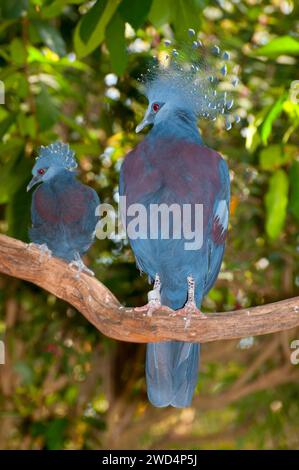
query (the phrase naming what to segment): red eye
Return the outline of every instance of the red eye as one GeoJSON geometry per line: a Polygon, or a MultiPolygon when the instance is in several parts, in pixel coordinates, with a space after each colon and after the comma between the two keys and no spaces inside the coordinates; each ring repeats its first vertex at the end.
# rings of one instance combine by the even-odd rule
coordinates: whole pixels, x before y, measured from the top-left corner
{"type": "Polygon", "coordinates": [[[43,175],[45,172],[46,171],[42,168],[38,170],[38,173],[41,175],[43,175]]]}
{"type": "Polygon", "coordinates": [[[157,112],[158,111],[160,107],[158,103],[154,103],[152,106],[152,110],[155,112],[157,112]]]}

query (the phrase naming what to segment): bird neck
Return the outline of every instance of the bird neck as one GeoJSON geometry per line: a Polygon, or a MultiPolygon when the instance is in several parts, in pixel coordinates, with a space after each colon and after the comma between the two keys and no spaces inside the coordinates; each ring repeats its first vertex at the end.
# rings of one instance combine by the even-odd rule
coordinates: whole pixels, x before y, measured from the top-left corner
{"type": "Polygon", "coordinates": [[[197,143],[202,144],[202,140],[197,125],[196,118],[194,114],[184,110],[178,108],[169,115],[167,119],[165,119],[155,124],[150,133],[150,134],[156,138],[161,137],[170,137],[176,139],[183,139],[188,141],[197,143]]]}
{"type": "Polygon", "coordinates": [[[72,172],[63,168],[61,170],[57,172],[49,179],[44,182],[44,184],[47,183],[52,186],[57,187],[63,187],[63,184],[70,182],[74,180],[76,176],[76,172],[72,172]]]}

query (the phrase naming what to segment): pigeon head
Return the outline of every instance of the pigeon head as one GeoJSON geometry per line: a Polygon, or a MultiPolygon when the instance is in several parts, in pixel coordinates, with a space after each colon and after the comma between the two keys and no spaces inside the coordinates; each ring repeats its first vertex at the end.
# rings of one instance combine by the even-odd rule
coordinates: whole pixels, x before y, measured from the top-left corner
{"type": "MultiPolygon", "coordinates": [[[[222,52],[218,46],[205,47],[200,40],[195,40],[195,34],[194,30],[189,30],[191,44],[183,44],[180,49],[167,50],[149,66],[147,74],[141,80],[143,84],[143,90],[148,100],[149,104],[142,121],[136,128],[136,132],[140,132],[145,127],[150,124],[155,125],[163,121],[171,121],[176,113],[196,121],[197,118],[216,120],[217,116],[224,116],[226,129],[229,130],[233,121],[238,122],[238,118],[234,119],[230,112],[234,102],[230,97],[231,93],[237,82],[237,78],[228,73],[228,63],[230,55],[227,51],[222,52]]],[[[165,41],[167,48],[171,47],[170,41],[165,41]]]]}
{"type": "Polygon", "coordinates": [[[184,74],[180,71],[175,71],[173,67],[168,70],[160,70],[156,77],[149,81],[146,85],[145,93],[148,99],[149,104],[142,122],[136,127],[136,133],[140,132],[145,127],[151,124],[155,125],[163,121],[171,121],[173,118],[175,113],[182,112],[196,120],[197,113],[194,104],[192,101],[192,90],[191,90],[184,74]]]}
{"type": "MultiPolygon", "coordinates": [[[[143,119],[140,123],[136,128],[136,133],[140,132],[142,129],[148,125],[157,123],[157,122],[162,120],[167,117],[166,116],[169,106],[169,104],[164,101],[159,101],[154,99],[150,102],[143,119]],[[164,106],[164,111],[163,109],[164,106]]],[[[165,97],[162,98],[165,100],[165,97]]]]}
{"type": "Polygon", "coordinates": [[[72,171],[77,167],[77,163],[74,157],[74,152],[70,149],[69,145],[57,142],[46,147],[42,146],[39,151],[38,157],[36,158],[36,162],[32,170],[33,177],[27,187],[27,192],[35,185],[51,179],[63,170],[72,171]]]}

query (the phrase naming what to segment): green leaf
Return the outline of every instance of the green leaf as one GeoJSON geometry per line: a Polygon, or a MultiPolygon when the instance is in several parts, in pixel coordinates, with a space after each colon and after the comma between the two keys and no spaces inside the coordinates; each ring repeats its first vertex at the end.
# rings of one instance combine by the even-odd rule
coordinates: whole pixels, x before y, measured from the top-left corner
{"type": "Polygon", "coordinates": [[[284,103],[287,97],[284,93],[275,103],[270,109],[264,120],[264,121],[261,127],[260,133],[263,144],[266,145],[268,141],[268,139],[271,133],[273,123],[275,120],[280,114],[282,112],[284,103]]]}
{"type": "Polygon", "coordinates": [[[47,6],[43,6],[42,10],[41,8],[41,13],[43,18],[52,18],[61,14],[65,8],[68,4],[79,4],[84,2],[86,0],[54,0],[51,4],[47,6]]]}
{"type": "Polygon", "coordinates": [[[61,117],[61,121],[71,128],[69,129],[74,129],[80,135],[83,137],[87,136],[86,135],[86,130],[83,126],[79,124],[73,119],[65,114],[61,114],[60,119],[61,117]]]}
{"type": "Polygon", "coordinates": [[[32,24],[35,28],[38,35],[43,42],[53,51],[60,56],[64,56],[66,54],[66,50],[65,43],[58,29],[52,26],[45,21],[35,20],[32,24]]]}
{"type": "Polygon", "coordinates": [[[104,39],[106,27],[114,14],[121,0],[98,0],[96,3],[79,22],[75,30],[74,39],[74,45],[76,53],[80,59],[89,54],[101,44],[104,39]]]}
{"type": "Polygon", "coordinates": [[[46,446],[48,450],[61,450],[64,446],[64,437],[68,422],[65,418],[59,418],[50,422],[47,426],[45,435],[46,441],[46,446]]]}
{"type": "Polygon", "coordinates": [[[68,404],[72,405],[75,404],[78,396],[78,386],[76,385],[70,385],[67,389],[65,393],[65,400],[68,404]]]}
{"type": "Polygon", "coordinates": [[[70,60],[68,56],[62,57],[57,62],[57,57],[53,57],[53,54],[48,54],[42,53],[36,48],[32,46],[28,46],[28,62],[31,63],[49,64],[57,66],[62,66],[79,70],[84,71],[89,71],[92,69],[88,65],[80,61],[76,60],[70,60]]]}
{"type": "Polygon", "coordinates": [[[290,185],[290,194],[289,207],[292,213],[296,218],[299,222],[299,163],[298,161],[294,161],[291,167],[289,175],[290,185]]]}
{"type": "MultiPolygon", "coordinates": [[[[28,229],[30,225],[30,215],[31,197],[31,193],[27,193],[26,187],[30,179],[30,173],[31,167],[30,163],[27,158],[25,165],[23,165],[26,169],[22,175],[21,179],[23,180],[22,185],[20,185],[10,198],[8,203],[6,207],[6,218],[8,225],[8,235],[22,240],[26,242],[29,240],[28,235],[28,229]]],[[[18,166],[18,172],[22,171],[21,166],[18,166]]]]}
{"type": "Polygon", "coordinates": [[[9,129],[12,124],[14,123],[16,116],[14,113],[12,113],[9,115],[4,119],[0,122],[0,139],[4,138],[3,137],[9,129]]]}
{"type": "Polygon", "coordinates": [[[0,17],[2,18],[9,19],[13,19],[21,17],[27,10],[29,5],[29,0],[1,0],[0,9],[0,17]]]}
{"type": "Polygon", "coordinates": [[[174,26],[175,32],[177,37],[184,39],[188,38],[188,29],[193,28],[194,30],[198,30],[200,23],[200,15],[202,8],[201,2],[199,2],[196,0],[177,0],[171,3],[171,16],[172,22],[174,26]]]}
{"type": "Polygon", "coordinates": [[[96,141],[87,143],[72,143],[72,149],[80,160],[80,156],[84,156],[87,154],[96,156],[97,155],[98,155],[101,149],[99,144],[96,139],[96,141]]]}
{"type": "Polygon", "coordinates": [[[46,87],[42,84],[41,91],[36,99],[36,106],[37,118],[40,130],[43,131],[50,129],[57,121],[59,116],[59,111],[53,101],[50,94],[48,92],[46,87]]]}
{"type": "Polygon", "coordinates": [[[29,160],[24,158],[22,142],[18,141],[14,147],[10,144],[1,144],[0,148],[1,154],[6,154],[10,155],[8,162],[2,167],[0,177],[0,204],[7,203],[18,189],[30,179],[31,165],[29,160]]]}
{"type": "Polygon", "coordinates": [[[49,5],[44,5],[42,9],[41,10],[41,14],[43,18],[48,18],[46,19],[52,18],[61,14],[68,2],[67,0],[55,0],[49,5]]]}
{"type": "Polygon", "coordinates": [[[26,49],[22,41],[18,38],[14,38],[10,45],[10,50],[11,58],[12,62],[16,64],[17,65],[24,65],[26,61],[27,53],[26,49]]]}
{"type": "Polygon", "coordinates": [[[97,0],[93,7],[88,11],[82,19],[79,24],[80,36],[83,42],[87,43],[92,35],[92,34],[108,3],[108,0],[97,0]]]}
{"type": "Polygon", "coordinates": [[[125,37],[125,22],[117,11],[109,23],[106,29],[106,44],[110,54],[111,63],[113,71],[120,75],[124,72],[127,64],[127,55],[125,37]]]}
{"type": "Polygon", "coordinates": [[[291,121],[299,121],[299,81],[296,81],[291,83],[289,99],[286,100],[283,105],[283,109],[287,114],[290,118],[291,121]],[[298,100],[296,99],[298,94],[298,100]],[[291,95],[294,94],[294,96],[291,95]]]}
{"type": "Polygon", "coordinates": [[[267,44],[259,48],[253,52],[253,55],[260,56],[265,56],[271,58],[275,58],[281,55],[299,55],[299,41],[294,38],[290,36],[283,36],[274,39],[267,44]]]}
{"type": "MultiPolygon", "coordinates": [[[[11,19],[4,21],[1,19],[0,28],[0,34],[4,31],[15,22],[15,19],[11,19]]],[[[0,8],[0,18],[1,16],[1,6],[0,8]]]]}
{"type": "Polygon", "coordinates": [[[20,132],[20,133],[23,137],[28,136],[32,138],[33,140],[36,136],[36,121],[34,116],[32,115],[27,115],[21,112],[18,116],[18,121],[20,132]]]}
{"type": "Polygon", "coordinates": [[[257,122],[253,121],[254,122],[250,123],[247,129],[246,140],[245,146],[247,150],[251,153],[253,153],[259,145],[261,141],[260,135],[259,135],[258,131],[257,122]]]}
{"type": "Polygon", "coordinates": [[[29,88],[29,83],[22,69],[22,67],[20,72],[16,71],[11,73],[6,77],[5,82],[5,91],[9,97],[12,95],[19,98],[24,99],[28,96],[29,88]]]}
{"type": "Polygon", "coordinates": [[[118,10],[124,21],[130,23],[133,28],[137,29],[143,25],[146,20],[152,4],[152,0],[123,0],[118,10]]]}
{"type": "Polygon", "coordinates": [[[270,239],[274,240],[279,236],[284,226],[288,201],[288,193],[289,183],[288,178],[285,172],[280,169],[275,172],[271,177],[269,183],[269,187],[265,197],[266,219],[266,232],[270,239]]]}
{"type": "Polygon", "coordinates": [[[285,146],[285,147],[279,144],[274,144],[276,145],[271,145],[261,150],[259,157],[259,163],[262,170],[268,170],[272,171],[288,163],[292,160],[293,156],[292,148],[285,146]]]}
{"type": "Polygon", "coordinates": [[[150,11],[148,15],[148,18],[151,23],[157,28],[161,27],[164,24],[169,22],[170,21],[171,13],[171,8],[172,0],[163,0],[165,1],[157,0],[153,0],[152,3],[150,11]]]}

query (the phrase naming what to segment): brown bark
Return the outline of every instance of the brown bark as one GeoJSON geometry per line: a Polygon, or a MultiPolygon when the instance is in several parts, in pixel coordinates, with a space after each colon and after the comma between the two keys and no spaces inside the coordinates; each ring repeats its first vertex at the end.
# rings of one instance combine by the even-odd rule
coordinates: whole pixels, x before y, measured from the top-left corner
{"type": "Polygon", "coordinates": [[[226,339],[233,339],[282,331],[299,326],[299,296],[274,303],[236,311],[210,314],[205,318],[195,314],[192,318],[190,326],[186,328],[185,318],[169,309],[162,308],[151,317],[137,311],[133,308],[124,308],[110,291],[98,280],[86,274],[81,274],[80,279],[76,279],[74,273],[63,260],[53,257],[49,259],[41,258],[39,250],[35,248],[28,249],[28,245],[20,241],[0,234],[0,272],[10,276],[28,281],[33,283],[71,304],[82,314],[101,332],[107,336],[118,340],[143,343],[170,340],[178,340],[204,343],[214,341],[226,339]]]}

